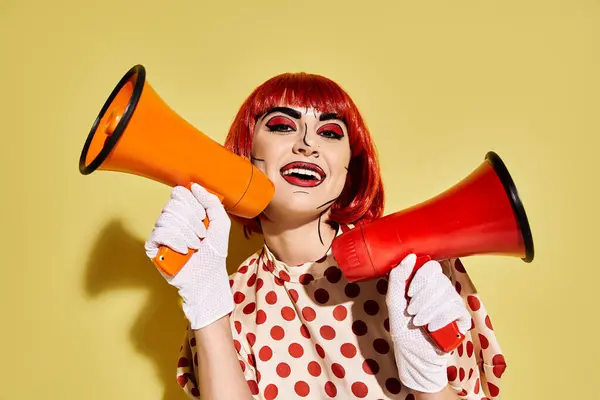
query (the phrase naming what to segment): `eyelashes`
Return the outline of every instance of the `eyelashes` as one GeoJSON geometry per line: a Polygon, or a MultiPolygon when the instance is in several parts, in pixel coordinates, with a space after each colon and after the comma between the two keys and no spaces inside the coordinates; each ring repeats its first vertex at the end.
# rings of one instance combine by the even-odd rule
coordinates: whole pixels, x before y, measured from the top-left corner
{"type": "MultiPolygon", "coordinates": [[[[265,124],[266,128],[271,132],[284,133],[294,132],[298,130],[296,123],[292,120],[283,116],[275,116],[265,124]]],[[[344,132],[340,125],[336,123],[328,123],[317,129],[317,134],[327,139],[341,140],[344,136],[344,132]]]]}
{"type": "Polygon", "coordinates": [[[344,134],[342,128],[337,124],[333,123],[329,123],[325,125],[318,129],[317,133],[328,138],[336,139],[340,139],[343,138],[344,134]]]}
{"type": "Polygon", "coordinates": [[[288,118],[280,116],[276,116],[271,119],[266,123],[266,127],[272,132],[287,132],[296,131],[297,129],[296,125],[293,121],[288,118]]]}

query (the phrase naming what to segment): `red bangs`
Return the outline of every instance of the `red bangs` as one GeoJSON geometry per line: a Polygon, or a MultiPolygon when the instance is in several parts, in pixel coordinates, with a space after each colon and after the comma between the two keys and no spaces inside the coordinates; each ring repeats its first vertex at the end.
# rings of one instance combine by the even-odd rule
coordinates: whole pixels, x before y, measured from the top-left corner
{"type": "Polygon", "coordinates": [[[287,73],[272,78],[256,89],[250,100],[252,117],[256,117],[266,112],[270,109],[278,105],[284,104],[297,107],[308,108],[313,108],[321,112],[334,112],[347,119],[349,110],[352,106],[349,96],[334,82],[322,76],[304,73],[287,73]]]}

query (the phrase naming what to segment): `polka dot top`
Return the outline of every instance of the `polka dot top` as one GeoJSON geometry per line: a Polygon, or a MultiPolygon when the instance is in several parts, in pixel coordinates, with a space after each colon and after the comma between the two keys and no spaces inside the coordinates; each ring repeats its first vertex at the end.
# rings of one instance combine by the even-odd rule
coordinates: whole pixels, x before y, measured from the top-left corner
{"type": "MultiPolygon", "coordinates": [[[[389,322],[385,300],[387,289],[387,277],[362,282],[348,283],[330,253],[318,261],[290,267],[275,258],[266,245],[246,260],[229,279],[236,306],[230,317],[235,347],[241,368],[254,398],[267,400],[304,398],[315,399],[414,399],[413,394],[400,383],[389,331],[389,322]]],[[[443,261],[444,272],[452,281],[464,300],[472,317],[472,325],[464,341],[451,355],[447,369],[448,381],[461,399],[497,399],[500,392],[500,379],[506,367],[503,356],[484,306],[460,260],[443,261]]],[[[195,341],[192,331],[188,328],[181,349],[177,367],[177,381],[189,398],[200,399],[200,389],[196,383],[194,368],[197,364],[195,341]]],[[[340,233],[352,227],[341,228],[340,233]]]]}

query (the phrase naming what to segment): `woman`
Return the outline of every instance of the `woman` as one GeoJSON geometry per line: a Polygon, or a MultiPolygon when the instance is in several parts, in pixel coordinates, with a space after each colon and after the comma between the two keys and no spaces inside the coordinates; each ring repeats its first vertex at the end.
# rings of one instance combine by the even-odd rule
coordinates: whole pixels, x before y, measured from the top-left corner
{"type": "Polygon", "coordinates": [[[153,258],[161,244],[183,253],[189,248],[198,249],[178,275],[164,278],[177,289],[183,300],[183,310],[190,323],[181,350],[176,379],[190,397],[206,399],[378,398],[391,399],[491,399],[497,397],[504,361],[489,319],[459,259],[428,263],[418,271],[410,286],[411,302],[405,302],[405,282],[415,263],[415,255],[409,255],[388,276],[357,283],[348,283],[330,254],[332,239],[357,223],[382,216],[384,196],[377,157],[368,130],[350,96],[334,82],[318,75],[300,73],[279,75],[257,87],[240,108],[226,140],[226,148],[249,159],[272,180],[276,189],[272,202],[260,217],[252,221],[239,220],[248,235],[257,232],[264,235],[264,246],[246,260],[230,277],[225,269],[231,221],[217,198],[195,183],[190,190],[176,186],[145,246],[148,257],[153,258]],[[421,327],[427,325],[434,330],[456,320],[466,339],[451,355],[438,352],[421,327]],[[206,215],[211,222],[206,230],[202,222],[206,215]]]}

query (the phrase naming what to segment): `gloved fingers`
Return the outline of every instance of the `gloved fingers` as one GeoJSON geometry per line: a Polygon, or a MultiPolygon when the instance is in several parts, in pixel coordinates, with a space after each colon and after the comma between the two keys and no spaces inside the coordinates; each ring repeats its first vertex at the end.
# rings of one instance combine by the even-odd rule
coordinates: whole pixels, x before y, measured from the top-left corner
{"type": "Polygon", "coordinates": [[[426,285],[424,286],[410,298],[407,310],[409,314],[416,315],[438,307],[442,304],[451,299],[452,293],[454,289],[448,279],[442,274],[437,274],[429,277],[426,285]]]}
{"type": "Polygon", "coordinates": [[[221,202],[217,196],[207,191],[205,188],[198,184],[194,183],[191,187],[194,196],[201,205],[205,208],[209,221],[207,232],[210,237],[213,231],[217,234],[226,235],[228,236],[231,223],[230,219],[221,202]]]}
{"type": "Polygon", "coordinates": [[[200,244],[200,240],[206,236],[206,229],[202,223],[195,227],[187,221],[183,220],[178,214],[169,212],[163,212],[156,221],[155,228],[166,228],[174,233],[179,232],[180,235],[184,237],[187,244],[195,246],[191,248],[197,249],[200,244]]]}
{"type": "Polygon", "coordinates": [[[409,297],[415,297],[417,293],[427,286],[431,285],[431,281],[433,278],[441,275],[444,276],[440,263],[434,260],[430,260],[424,264],[418,269],[413,278],[411,282],[409,287],[408,292],[409,297]]]}
{"type": "Polygon", "coordinates": [[[414,268],[416,260],[416,254],[410,254],[403,259],[400,263],[389,272],[388,281],[388,290],[386,296],[386,304],[391,313],[400,314],[404,313],[406,306],[406,300],[405,296],[406,288],[406,281],[414,268]]]}
{"type": "Polygon", "coordinates": [[[188,254],[188,248],[198,249],[200,244],[200,239],[192,234],[188,234],[187,237],[169,227],[158,227],[153,230],[145,246],[147,255],[151,258],[155,258],[159,246],[166,246],[181,254],[188,254]]]}
{"type": "Polygon", "coordinates": [[[191,191],[186,188],[178,186],[173,189],[171,194],[171,198],[167,203],[163,211],[171,213],[180,219],[183,223],[191,225],[193,229],[200,238],[205,237],[206,233],[206,228],[203,221],[206,217],[206,211],[202,205],[196,199],[191,191]]]}
{"type": "MultiPolygon", "coordinates": [[[[463,302],[459,300],[453,300],[445,303],[436,309],[429,310],[428,314],[422,314],[425,316],[418,321],[420,326],[428,325],[429,330],[434,331],[439,329],[455,321],[458,322],[465,318],[466,309],[463,302]]],[[[467,316],[470,322],[470,315],[467,316]]]]}

